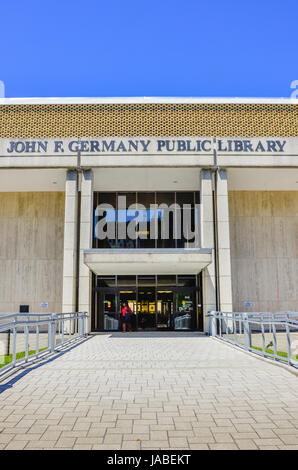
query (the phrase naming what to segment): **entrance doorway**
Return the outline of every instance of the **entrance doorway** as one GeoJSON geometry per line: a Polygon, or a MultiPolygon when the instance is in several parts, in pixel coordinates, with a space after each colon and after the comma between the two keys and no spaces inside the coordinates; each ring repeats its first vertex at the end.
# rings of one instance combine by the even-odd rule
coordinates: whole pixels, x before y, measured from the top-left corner
{"type": "Polygon", "coordinates": [[[131,329],[135,331],[170,330],[202,330],[202,317],[201,286],[200,276],[117,276],[106,278],[94,279],[95,285],[93,289],[93,302],[92,329],[99,331],[122,331],[122,320],[121,311],[125,303],[129,306],[132,312],[131,329]]]}
{"type": "Polygon", "coordinates": [[[137,328],[140,330],[152,330],[156,328],[156,305],[155,292],[155,288],[146,289],[142,287],[138,289],[138,300],[137,323],[137,328]]]}

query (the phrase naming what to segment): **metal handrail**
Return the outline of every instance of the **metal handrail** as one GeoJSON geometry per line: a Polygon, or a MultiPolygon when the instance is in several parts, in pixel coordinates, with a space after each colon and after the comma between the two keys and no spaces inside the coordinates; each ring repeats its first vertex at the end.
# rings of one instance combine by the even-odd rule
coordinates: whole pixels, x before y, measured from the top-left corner
{"type": "Polygon", "coordinates": [[[25,313],[16,312],[10,313],[5,313],[5,312],[0,314],[0,321],[1,321],[6,318],[15,317],[17,316],[22,317],[27,317],[25,316],[34,317],[48,317],[52,315],[55,315],[59,317],[61,316],[70,315],[70,316],[74,314],[75,313],[82,313],[80,312],[70,312],[60,313],[52,312],[44,313],[46,312],[38,313],[39,312],[25,313]]]}
{"type": "MultiPolygon", "coordinates": [[[[87,336],[88,332],[88,316],[86,312],[48,313],[11,313],[0,315],[0,333],[9,332],[8,341],[10,347],[10,333],[12,333],[12,361],[0,368],[0,378],[9,371],[17,366],[33,361],[48,354],[52,354],[63,348],[68,344],[87,336]],[[24,342],[24,357],[17,359],[17,339],[23,334],[24,342]],[[29,355],[29,335],[32,334],[32,329],[35,336],[35,352],[29,355]],[[40,352],[40,334],[47,333],[47,346],[40,352]],[[40,330],[40,327],[47,325],[45,332],[40,330]],[[57,344],[56,337],[58,333],[59,337],[59,344],[57,344]],[[1,322],[8,319],[13,320],[5,323],[1,322]]],[[[1,355],[5,358],[5,353],[1,355]]]]}
{"type": "Polygon", "coordinates": [[[227,342],[231,343],[251,352],[279,361],[285,362],[290,366],[298,367],[298,363],[297,359],[298,353],[298,312],[285,311],[281,312],[232,312],[210,311],[207,316],[210,318],[209,329],[209,334],[227,342]],[[281,339],[286,339],[284,347],[285,351],[278,351],[278,340],[277,335],[286,335],[281,339]],[[266,347],[266,334],[272,334],[272,340],[266,347]],[[258,346],[252,344],[252,337],[255,339],[261,339],[261,344],[258,346]],[[273,348],[273,353],[270,352],[269,346],[273,348]],[[243,338],[243,343],[238,340],[243,338]]]}

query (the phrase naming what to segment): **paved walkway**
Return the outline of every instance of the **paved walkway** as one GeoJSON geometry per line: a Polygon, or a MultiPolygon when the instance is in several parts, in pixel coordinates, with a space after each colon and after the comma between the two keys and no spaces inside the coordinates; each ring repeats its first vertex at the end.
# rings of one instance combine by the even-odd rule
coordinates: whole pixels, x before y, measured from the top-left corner
{"type": "Polygon", "coordinates": [[[254,449],[298,449],[298,378],[283,368],[259,360],[218,341],[193,334],[156,334],[116,333],[95,336],[58,358],[24,374],[2,392],[0,402],[0,449],[254,449]]]}

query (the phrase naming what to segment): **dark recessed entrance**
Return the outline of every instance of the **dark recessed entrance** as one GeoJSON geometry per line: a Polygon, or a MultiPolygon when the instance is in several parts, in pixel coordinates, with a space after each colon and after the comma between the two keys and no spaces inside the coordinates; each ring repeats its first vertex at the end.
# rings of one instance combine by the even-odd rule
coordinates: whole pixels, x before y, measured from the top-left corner
{"type": "Polygon", "coordinates": [[[173,330],[203,330],[201,283],[201,275],[185,276],[181,275],[157,276],[93,276],[92,331],[117,331],[122,329],[121,313],[124,303],[129,306],[132,312],[131,327],[132,331],[173,330]]]}

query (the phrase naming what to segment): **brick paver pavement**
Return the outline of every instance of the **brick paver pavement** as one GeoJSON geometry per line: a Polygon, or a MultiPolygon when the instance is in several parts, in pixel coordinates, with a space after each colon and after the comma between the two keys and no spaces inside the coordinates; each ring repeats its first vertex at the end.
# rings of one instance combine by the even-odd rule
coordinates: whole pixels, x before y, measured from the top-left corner
{"type": "Polygon", "coordinates": [[[297,377],[286,370],[271,363],[259,360],[218,341],[194,334],[146,333],[116,333],[97,335],[57,358],[23,374],[16,374],[2,392],[0,403],[0,449],[197,449],[298,449],[298,396],[297,377]]]}

